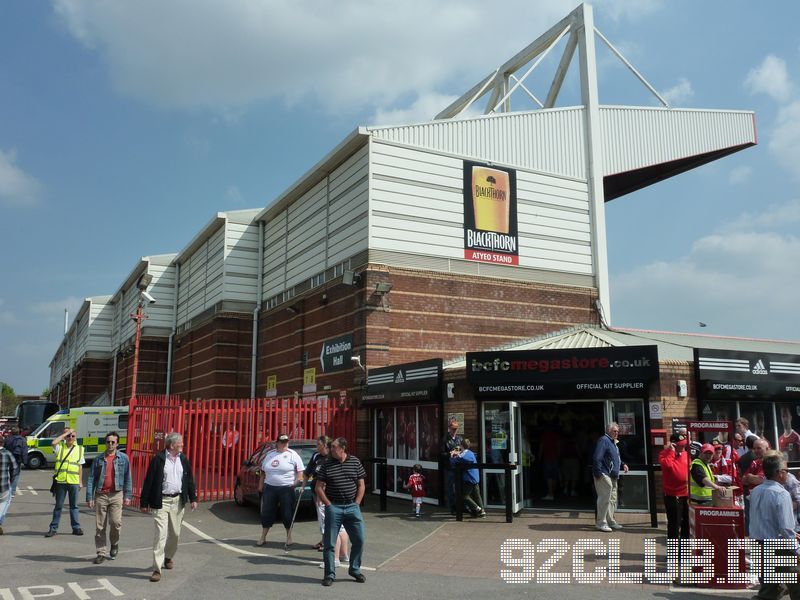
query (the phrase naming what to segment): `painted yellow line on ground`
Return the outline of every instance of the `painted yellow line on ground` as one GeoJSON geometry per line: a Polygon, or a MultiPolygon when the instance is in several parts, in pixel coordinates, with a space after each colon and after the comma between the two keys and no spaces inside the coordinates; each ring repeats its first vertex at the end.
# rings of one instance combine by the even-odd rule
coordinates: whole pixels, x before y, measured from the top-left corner
{"type": "MultiPolygon", "coordinates": [[[[274,554],[270,554],[243,549],[232,545],[217,539],[194,526],[184,521],[183,526],[202,538],[230,551],[247,556],[264,557],[293,562],[318,566],[321,560],[312,560],[288,555],[274,554]]],[[[376,568],[368,567],[362,565],[362,570],[375,572],[376,568]]]]}

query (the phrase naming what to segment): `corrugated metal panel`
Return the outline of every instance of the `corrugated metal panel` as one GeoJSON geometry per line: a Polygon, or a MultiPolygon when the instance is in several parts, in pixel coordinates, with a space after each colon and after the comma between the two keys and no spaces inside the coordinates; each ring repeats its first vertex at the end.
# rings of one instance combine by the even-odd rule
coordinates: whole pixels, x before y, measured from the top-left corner
{"type": "Polygon", "coordinates": [[[252,221],[246,224],[227,221],[225,230],[224,286],[223,293],[224,299],[256,303],[258,296],[258,284],[259,252],[258,225],[252,221]]]}
{"type": "MultiPolygon", "coordinates": [[[[429,151],[373,142],[371,155],[370,250],[389,252],[405,257],[416,255],[456,260],[464,257],[464,240],[463,160],[429,151]]],[[[517,170],[517,188],[519,235],[519,266],[527,268],[592,275],[591,232],[587,187],[585,183],[565,178],[517,170]]],[[[515,269],[503,269],[500,276],[515,279],[515,269]]],[[[520,271],[520,279],[527,280],[527,276],[520,271]]]]}
{"type": "Polygon", "coordinates": [[[469,119],[447,120],[395,127],[369,128],[370,135],[375,139],[483,161],[495,162],[519,168],[566,176],[578,179],[585,179],[585,154],[583,130],[584,122],[582,107],[556,109],[500,114],[469,119]]]}
{"type": "Polygon", "coordinates": [[[753,112],[708,110],[695,110],[637,107],[616,107],[606,106],[600,108],[603,143],[604,174],[609,175],[741,145],[755,143],[756,138],[753,112]]]}
{"type": "Polygon", "coordinates": [[[296,285],[306,283],[312,277],[366,249],[368,225],[368,148],[364,146],[334,169],[327,178],[323,178],[279,212],[273,214],[265,226],[263,299],[268,299],[296,285]]]}
{"type": "Polygon", "coordinates": [[[110,297],[103,298],[92,298],[89,310],[89,329],[86,347],[86,352],[109,354],[112,350],[112,336],[113,326],[114,306],[110,304],[110,297]]]}

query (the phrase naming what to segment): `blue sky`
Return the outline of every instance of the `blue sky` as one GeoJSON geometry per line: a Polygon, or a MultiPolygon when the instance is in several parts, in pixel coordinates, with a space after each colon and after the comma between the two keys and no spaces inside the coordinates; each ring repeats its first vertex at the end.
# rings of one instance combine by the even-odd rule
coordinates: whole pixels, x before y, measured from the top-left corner
{"type": "MultiPolygon", "coordinates": [[[[577,6],[575,1],[509,2],[409,0],[399,3],[341,0],[337,2],[230,0],[140,0],[132,2],[17,0],[0,6],[0,183],[0,273],[0,378],[21,393],[38,393],[48,385],[50,361],[61,340],[65,306],[73,317],[83,297],[115,293],[140,256],[180,251],[216,211],[265,206],[357,126],[426,120],[577,6]]],[[[709,323],[704,333],[800,340],[796,306],[800,291],[800,194],[800,33],[800,5],[788,2],[769,6],[745,1],[605,1],[594,3],[596,25],[674,106],[756,110],[759,146],[611,202],[606,206],[614,325],[698,332],[697,321],[709,323]]],[[[598,46],[602,103],[654,105],[653,99],[602,45],[598,46]]],[[[552,59],[534,72],[530,85],[543,96],[552,75],[552,59]]],[[[574,80],[560,104],[574,104],[574,80]]]]}

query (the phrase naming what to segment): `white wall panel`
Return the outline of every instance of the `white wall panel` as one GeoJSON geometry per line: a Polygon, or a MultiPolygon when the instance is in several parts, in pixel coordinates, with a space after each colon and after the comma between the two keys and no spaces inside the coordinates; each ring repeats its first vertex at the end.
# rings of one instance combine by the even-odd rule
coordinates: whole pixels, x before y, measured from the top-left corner
{"type": "Polygon", "coordinates": [[[267,299],[303,282],[367,248],[368,230],[368,150],[364,146],[282,211],[275,214],[265,227],[263,299],[267,299]]]}
{"type": "Polygon", "coordinates": [[[527,170],[538,171],[580,179],[585,179],[585,152],[583,136],[583,107],[576,107],[501,114],[465,119],[437,121],[405,126],[370,128],[370,133],[374,140],[382,140],[429,150],[435,153],[467,157],[477,160],[493,162],[527,170]]]}
{"type": "MultiPolygon", "coordinates": [[[[378,142],[372,142],[372,184],[370,210],[370,250],[417,255],[430,255],[451,259],[463,259],[463,160],[426,151],[378,142]]],[[[591,231],[587,186],[585,182],[524,171],[517,169],[517,204],[519,239],[519,266],[581,274],[592,274],[591,231]]],[[[513,278],[515,269],[509,268],[504,276],[513,278]]]]}

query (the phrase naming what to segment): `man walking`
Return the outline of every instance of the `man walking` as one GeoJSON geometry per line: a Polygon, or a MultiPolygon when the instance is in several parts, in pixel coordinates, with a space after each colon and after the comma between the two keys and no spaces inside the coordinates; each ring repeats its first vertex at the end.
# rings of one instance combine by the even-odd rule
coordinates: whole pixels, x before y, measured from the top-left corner
{"type": "Polygon", "coordinates": [[[143,512],[153,511],[155,530],[153,554],[153,572],[150,578],[151,583],[161,581],[161,568],[173,569],[173,559],[176,554],[186,502],[190,503],[192,512],[197,508],[197,497],[194,479],[189,461],[182,453],[183,447],[183,437],[174,431],[165,437],[165,451],[157,454],[150,461],[141,492],[141,508],[143,512]]]}
{"type": "Polygon", "coordinates": [[[3,518],[6,513],[11,500],[11,491],[13,475],[17,469],[17,465],[13,455],[5,447],[4,437],[0,434],[0,516],[0,536],[4,533],[2,528],[3,518]]]}
{"type": "MultiPolygon", "coordinates": [[[[473,517],[478,518],[482,518],[486,517],[483,501],[479,491],[480,477],[479,469],[475,468],[464,468],[462,476],[462,499],[463,503],[470,511],[473,517]]],[[[463,444],[463,449],[456,448],[453,452],[451,460],[451,464],[477,464],[477,459],[474,453],[470,450],[471,444],[470,439],[464,438],[462,442],[463,444]]]]}
{"type": "Polygon", "coordinates": [[[89,508],[95,508],[96,520],[95,542],[97,554],[93,564],[102,564],[106,558],[106,529],[110,529],[108,537],[110,542],[109,560],[114,560],[118,555],[123,505],[130,506],[132,498],[132,484],[129,459],[124,453],[118,450],[119,436],[117,432],[110,432],[105,437],[106,450],[103,456],[95,458],[92,464],[86,490],[86,498],[89,508]]]}
{"type": "Polygon", "coordinates": [[[364,524],[359,505],[364,497],[366,472],[359,459],[347,453],[347,440],[341,437],[332,441],[330,449],[331,456],[321,465],[317,473],[317,481],[316,492],[319,500],[325,507],[324,544],[323,556],[325,573],[322,586],[331,586],[335,580],[335,567],[334,550],[340,527],[343,526],[352,543],[348,574],[361,584],[367,580],[360,570],[365,538],[364,524]]]}
{"type": "Polygon", "coordinates": [[[615,421],[608,425],[605,435],[598,440],[593,457],[593,469],[594,483],[597,494],[597,503],[596,526],[599,531],[610,532],[615,529],[622,529],[622,525],[618,524],[614,518],[617,502],[617,492],[620,470],[628,472],[628,466],[622,463],[618,446],[619,426],[615,421]]]}
{"type": "Polygon", "coordinates": [[[457,433],[459,428],[459,423],[456,418],[450,417],[448,424],[448,431],[445,435],[441,443],[440,452],[440,468],[444,471],[445,477],[445,487],[449,506],[451,514],[454,515],[456,511],[455,496],[455,485],[454,472],[450,461],[453,450],[457,447],[463,447],[463,439],[461,435],[457,433]]]}
{"type": "MultiPolygon", "coordinates": [[[[21,472],[22,466],[27,464],[28,458],[28,451],[26,438],[20,435],[20,429],[14,426],[11,430],[11,436],[6,437],[5,446],[8,451],[13,455],[17,465],[16,474],[13,476],[9,501],[6,505],[6,513],[10,505],[16,492],[21,472]]],[[[2,525],[5,514],[0,508],[0,525],[2,525]]]]}
{"type": "Polygon", "coordinates": [[[78,494],[83,485],[83,480],[84,448],[77,443],[77,432],[66,427],[64,432],[53,440],[52,444],[56,458],[54,475],[55,485],[55,504],[51,523],[45,537],[49,538],[56,535],[58,528],[65,498],[68,497],[70,509],[70,518],[73,535],[83,535],[83,531],[80,526],[79,519],[78,494]]]}
{"type": "MultiPolygon", "coordinates": [[[[781,569],[776,567],[776,572],[798,573],[797,556],[800,552],[795,535],[795,523],[790,495],[783,487],[789,472],[785,461],[780,454],[770,454],[763,459],[763,470],[766,481],[754,488],[750,495],[750,505],[752,512],[750,523],[750,537],[759,540],[787,539],[792,546],[791,550],[779,551],[775,553],[794,557],[793,566],[781,569]]],[[[758,593],[754,598],[768,600],[777,600],[782,594],[782,585],[787,586],[791,600],[800,600],[800,586],[795,575],[793,583],[762,583],[758,593]]]]}

